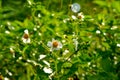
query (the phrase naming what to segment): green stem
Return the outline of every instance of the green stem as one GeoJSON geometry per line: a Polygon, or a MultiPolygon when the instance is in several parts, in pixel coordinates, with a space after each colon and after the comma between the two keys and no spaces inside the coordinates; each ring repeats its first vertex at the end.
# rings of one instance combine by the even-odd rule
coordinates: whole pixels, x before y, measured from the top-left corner
{"type": "Polygon", "coordinates": [[[60,10],[62,10],[63,2],[63,0],[61,0],[61,5],[60,10]]]}
{"type": "Polygon", "coordinates": [[[48,9],[50,4],[50,0],[49,0],[47,5],[47,9],[48,9]]]}
{"type": "Polygon", "coordinates": [[[55,71],[57,76],[58,76],[57,73],[58,72],[57,65],[57,61],[55,59],[55,71]]]}

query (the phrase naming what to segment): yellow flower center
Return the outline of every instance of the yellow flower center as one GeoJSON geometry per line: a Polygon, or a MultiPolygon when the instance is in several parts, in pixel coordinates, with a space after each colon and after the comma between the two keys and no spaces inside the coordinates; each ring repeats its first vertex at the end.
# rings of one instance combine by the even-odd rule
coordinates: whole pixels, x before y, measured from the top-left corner
{"type": "Polygon", "coordinates": [[[53,47],[57,47],[58,46],[58,42],[56,41],[53,42],[53,47]]]}
{"type": "Polygon", "coordinates": [[[67,79],[69,80],[73,80],[73,78],[71,77],[69,78],[67,79]]]}
{"type": "Polygon", "coordinates": [[[28,39],[29,37],[29,35],[25,33],[23,36],[23,38],[28,39]]]}
{"type": "Polygon", "coordinates": [[[81,14],[80,16],[77,17],[81,19],[82,19],[82,18],[81,14]]]}

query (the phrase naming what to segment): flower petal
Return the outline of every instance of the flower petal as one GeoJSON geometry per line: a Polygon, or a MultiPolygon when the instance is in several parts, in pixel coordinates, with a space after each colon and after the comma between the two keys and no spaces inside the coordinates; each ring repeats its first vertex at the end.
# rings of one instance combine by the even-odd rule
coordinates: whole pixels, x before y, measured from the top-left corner
{"type": "Polygon", "coordinates": [[[48,41],[47,45],[48,47],[52,47],[52,42],[50,41],[48,41]]]}
{"type": "Polygon", "coordinates": [[[45,67],[43,69],[44,72],[49,74],[53,72],[53,70],[51,68],[45,67]]]}
{"type": "Polygon", "coordinates": [[[60,41],[58,47],[61,48],[62,48],[62,43],[60,41]]]}

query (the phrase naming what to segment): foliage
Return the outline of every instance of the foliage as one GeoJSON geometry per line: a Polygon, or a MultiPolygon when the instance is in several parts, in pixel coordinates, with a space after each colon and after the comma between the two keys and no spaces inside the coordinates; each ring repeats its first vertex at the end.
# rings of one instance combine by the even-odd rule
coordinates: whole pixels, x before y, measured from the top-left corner
{"type": "Polygon", "coordinates": [[[50,80],[48,79],[55,80],[95,80],[120,80],[120,8],[119,10],[120,0],[80,0],[82,1],[77,0],[71,1],[73,0],[43,0],[45,1],[39,0],[17,0],[19,1],[11,0],[1,0],[0,3],[0,61],[0,80],[4,78],[4,79],[15,80],[50,80]],[[72,12],[70,8],[71,4],[76,2],[80,4],[81,8],[80,12],[82,15],[83,20],[79,17],[77,13],[72,12]],[[53,49],[61,43],[61,47],[57,49],[53,49]],[[27,42],[22,41],[25,40],[31,39],[27,42]],[[55,40],[59,43],[54,43],[55,40]],[[51,45],[47,46],[49,42],[51,45]]]}

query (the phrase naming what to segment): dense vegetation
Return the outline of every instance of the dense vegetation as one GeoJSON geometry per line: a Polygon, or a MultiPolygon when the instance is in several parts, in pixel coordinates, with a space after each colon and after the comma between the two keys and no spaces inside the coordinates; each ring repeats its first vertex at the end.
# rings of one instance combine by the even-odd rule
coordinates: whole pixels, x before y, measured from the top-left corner
{"type": "MultiPolygon", "coordinates": [[[[120,0],[0,0],[0,80],[120,80],[120,7],[119,9],[120,4],[120,0]],[[79,4],[80,10],[74,12],[74,4],[79,4]]],[[[79,7],[77,6],[75,9],[79,7]]]]}

